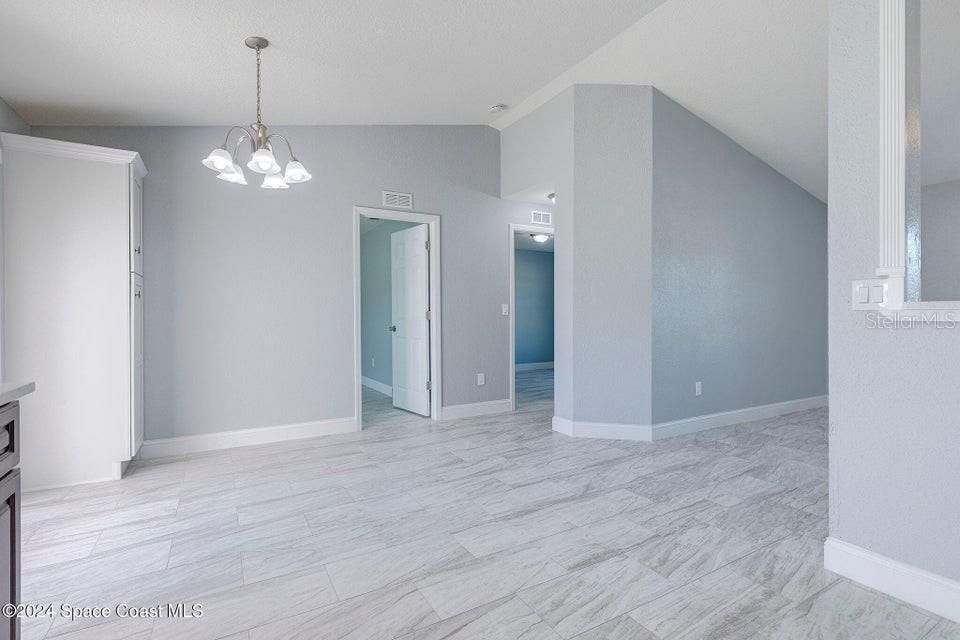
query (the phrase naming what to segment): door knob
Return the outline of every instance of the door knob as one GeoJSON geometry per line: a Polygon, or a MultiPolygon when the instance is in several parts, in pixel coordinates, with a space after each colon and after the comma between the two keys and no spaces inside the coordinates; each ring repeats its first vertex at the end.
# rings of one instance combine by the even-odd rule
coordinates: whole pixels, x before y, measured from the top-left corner
{"type": "Polygon", "coordinates": [[[396,325],[391,325],[386,329],[391,332],[396,332],[397,330],[397,329],[396,325]]]}

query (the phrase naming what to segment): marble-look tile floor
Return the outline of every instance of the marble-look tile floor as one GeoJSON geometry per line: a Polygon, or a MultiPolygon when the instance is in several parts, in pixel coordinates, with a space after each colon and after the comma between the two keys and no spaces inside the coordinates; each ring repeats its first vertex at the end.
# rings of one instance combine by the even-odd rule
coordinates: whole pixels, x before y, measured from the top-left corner
{"type": "Polygon", "coordinates": [[[23,620],[24,639],[166,640],[383,639],[422,640],[635,640],[724,638],[960,640],[958,626],[822,571],[822,543],[826,533],[826,411],[809,411],[654,443],[573,440],[551,432],[550,371],[518,375],[518,411],[513,414],[437,423],[392,410],[381,398],[365,393],[369,427],[360,433],[134,464],[122,481],[26,494],[23,509],[23,601],[75,606],[203,604],[201,618],[44,618],[23,620]]]}

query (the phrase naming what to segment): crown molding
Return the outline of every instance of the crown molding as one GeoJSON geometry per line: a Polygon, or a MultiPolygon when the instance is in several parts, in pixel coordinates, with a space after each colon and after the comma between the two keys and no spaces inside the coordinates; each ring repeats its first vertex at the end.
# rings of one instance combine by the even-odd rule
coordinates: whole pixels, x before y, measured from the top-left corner
{"type": "Polygon", "coordinates": [[[22,151],[54,156],[130,165],[135,175],[141,178],[146,175],[147,170],[138,152],[56,140],[10,133],[0,133],[0,149],[7,151],[22,151]]]}

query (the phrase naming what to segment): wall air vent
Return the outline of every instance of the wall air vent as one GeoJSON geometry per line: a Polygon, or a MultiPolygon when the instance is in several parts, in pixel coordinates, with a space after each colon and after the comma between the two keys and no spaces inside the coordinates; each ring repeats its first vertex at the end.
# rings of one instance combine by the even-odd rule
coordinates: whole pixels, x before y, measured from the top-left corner
{"type": "Polygon", "coordinates": [[[533,224],[552,225],[552,213],[548,212],[532,210],[531,213],[531,221],[533,224]]]}
{"type": "Polygon", "coordinates": [[[413,194],[391,191],[382,191],[382,205],[388,207],[394,208],[409,209],[413,208],[413,194]]]}

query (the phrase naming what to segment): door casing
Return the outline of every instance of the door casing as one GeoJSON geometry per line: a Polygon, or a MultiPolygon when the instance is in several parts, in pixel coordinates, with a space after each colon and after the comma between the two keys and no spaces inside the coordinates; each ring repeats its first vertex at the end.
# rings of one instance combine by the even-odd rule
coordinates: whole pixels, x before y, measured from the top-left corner
{"type": "Polygon", "coordinates": [[[358,206],[353,207],[354,307],[354,375],[356,430],[362,430],[362,380],[361,313],[360,220],[361,216],[423,224],[428,225],[431,246],[429,259],[431,320],[430,325],[431,415],[432,420],[441,420],[443,383],[442,372],[441,333],[442,319],[441,292],[442,286],[440,269],[441,259],[441,249],[440,216],[435,214],[358,206]]]}
{"type": "MultiPolygon", "coordinates": [[[[555,231],[553,226],[526,224],[518,224],[510,223],[508,227],[509,291],[509,381],[509,396],[512,410],[516,411],[516,401],[515,380],[516,374],[515,351],[516,347],[515,340],[516,283],[515,278],[515,232],[544,233],[554,236],[554,260],[556,260],[555,254],[556,250],[555,231]]],[[[554,280],[554,290],[556,290],[556,280],[554,280]]]]}

